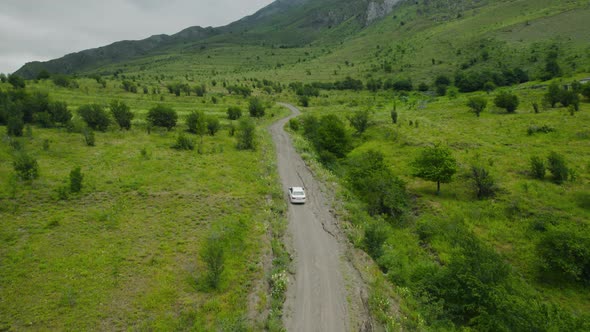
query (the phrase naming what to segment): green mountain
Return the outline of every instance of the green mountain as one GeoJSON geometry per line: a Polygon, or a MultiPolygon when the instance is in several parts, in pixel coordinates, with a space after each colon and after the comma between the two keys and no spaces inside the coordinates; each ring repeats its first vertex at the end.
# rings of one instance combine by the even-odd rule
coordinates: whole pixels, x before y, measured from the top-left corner
{"type": "Polygon", "coordinates": [[[104,75],[118,73],[138,74],[148,72],[171,76],[204,75],[226,79],[246,73],[266,78],[276,77],[284,80],[321,81],[336,80],[348,76],[383,79],[393,76],[411,76],[415,82],[431,82],[437,74],[453,74],[459,70],[467,72],[521,68],[534,79],[544,77],[548,56],[556,61],[563,76],[588,69],[590,65],[590,34],[590,9],[587,1],[520,0],[516,1],[470,0],[449,1],[439,0],[403,1],[399,0],[278,0],[252,15],[223,27],[213,28],[190,27],[174,35],[158,35],[139,41],[123,41],[99,48],[84,51],[46,62],[31,62],[15,73],[31,79],[44,69],[52,73],[75,74],[99,73],[104,75]]]}

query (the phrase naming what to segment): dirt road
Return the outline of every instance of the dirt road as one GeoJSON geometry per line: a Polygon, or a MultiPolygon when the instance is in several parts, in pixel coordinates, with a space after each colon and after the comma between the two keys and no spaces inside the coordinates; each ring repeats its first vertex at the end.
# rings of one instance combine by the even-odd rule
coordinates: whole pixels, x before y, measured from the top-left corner
{"type": "Polygon", "coordinates": [[[285,194],[289,186],[302,186],[306,188],[307,203],[303,205],[290,205],[288,210],[290,246],[294,257],[295,274],[288,289],[285,307],[285,325],[288,331],[356,331],[366,328],[366,315],[356,272],[344,257],[345,247],[338,241],[339,233],[320,183],[316,181],[311,173],[293,147],[289,136],[283,129],[286,122],[291,118],[300,114],[299,110],[292,105],[280,104],[292,110],[292,115],[273,124],[270,129],[275,144],[278,157],[278,168],[285,194]]]}

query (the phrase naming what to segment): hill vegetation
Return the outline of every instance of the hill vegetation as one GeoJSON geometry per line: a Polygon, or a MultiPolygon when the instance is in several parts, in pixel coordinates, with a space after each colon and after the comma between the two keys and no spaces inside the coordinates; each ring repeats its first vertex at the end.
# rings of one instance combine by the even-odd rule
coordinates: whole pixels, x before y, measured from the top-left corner
{"type": "Polygon", "coordinates": [[[0,221],[1,288],[6,296],[0,303],[0,329],[131,329],[280,330],[289,258],[282,244],[285,205],[277,180],[270,139],[263,128],[287,112],[274,104],[285,100],[300,105],[304,114],[288,125],[302,156],[338,193],[337,213],[343,217],[350,242],[367,253],[379,268],[371,275],[371,312],[388,330],[579,331],[590,330],[589,155],[590,69],[590,8],[587,1],[520,0],[516,1],[370,1],[278,1],[251,16],[221,28],[189,28],[173,36],[154,36],[142,41],[126,41],[44,63],[27,64],[14,75],[0,75],[0,221]]]}

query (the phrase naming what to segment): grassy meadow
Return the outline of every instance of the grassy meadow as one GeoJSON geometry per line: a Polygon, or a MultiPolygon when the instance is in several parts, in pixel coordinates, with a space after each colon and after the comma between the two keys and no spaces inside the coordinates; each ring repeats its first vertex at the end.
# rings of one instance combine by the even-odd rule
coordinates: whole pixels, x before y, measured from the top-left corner
{"type": "MultiPolygon", "coordinates": [[[[424,309],[424,296],[411,286],[416,274],[427,273],[422,268],[436,264],[448,265],[458,254],[459,244],[454,232],[464,230],[495,251],[508,264],[514,276],[513,285],[530,296],[530,300],[551,303],[577,316],[586,314],[590,309],[590,293],[586,285],[541,273],[544,264],[536,248],[548,230],[557,225],[571,227],[587,235],[590,218],[590,105],[587,100],[581,103],[579,111],[572,113],[565,107],[544,107],[538,114],[533,111],[532,103],[542,99],[547,88],[538,89],[539,82],[532,82],[508,89],[520,97],[520,105],[514,115],[494,106],[493,99],[498,92],[463,94],[453,97],[414,93],[400,95],[389,92],[373,93],[366,91],[356,93],[322,92],[319,97],[312,97],[302,116],[335,114],[346,123],[353,142],[353,151],[334,167],[328,179],[339,183],[339,196],[343,204],[340,211],[351,222],[348,233],[351,241],[360,248],[366,249],[367,226],[384,220],[366,216],[363,203],[347,189],[346,174],[347,160],[370,150],[382,152],[386,163],[393,173],[404,181],[411,199],[410,210],[405,218],[381,225],[388,230],[382,256],[377,259],[386,278],[397,287],[391,298],[396,298],[404,313],[391,319],[391,308],[373,307],[374,311],[383,323],[408,329],[454,329],[433,319],[432,313],[424,309]],[[441,193],[436,195],[436,183],[413,177],[412,162],[425,147],[439,144],[449,147],[458,164],[458,170],[451,183],[441,183],[441,193]],[[534,179],[530,173],[531,157],[537,156],[545,160],[552,150],[564,156],[573,178],[561,185],[553,183],[549,174],[542,180],[534,179]],[[494,179],[498,189],[494,198],[477,200],[470,174],[472,165],[484,166],[494,179]],[[356,135],[346,119],[361,110],[370,110],[370,127],[361,135],[356,135]],[[488,100],[488,108],[478,117],[467,108],[468,97],[481,96],[488,100]],[[544,126],[554,128],[553,132],[528,134],[528,128],[544,126]],[[395,106],[398,114],[398,123],[393,125],[390,112],[395,106]],[[424,325],[425,319],[434,325],[424,325]]],[[[300,150],[307,159],[317,159],[314,149],[302,140],[296,139],[300,150]]],[[[386,287],[379,286],[372,288],[378,298],[387,294],[386,287]]],[[[378,285],[382,277],[376,276],[373,281],[378,285]]],[[[561,81],[567,84],[572,78],[561,81]]]]}
{"type": "MultiPolygon", "coordinates": [[[[27,89],[47,92],[52,100],[66,101],[74,114],[78,106],[89,103],[106,104],[114,99],[125,100],[135,114],[131,131],[121,131],[112,124],[107,132],[95,132],[96,147],[86,146],[82,134],[61,128],[44,129],[32,126],[32,135],[17,139],[22,149],[38,160],[40,177],[30,183],[15,179],[12,163],[14,150],[1,128],[3,141],[0,145],[0,240],[0,290],[0,328],[11,330],[31,329],[36,330],[203,330],[252,328],[257,330],[264,324],[269,303],[267,280],[272,256],[269,233],[273,223],[278,228],[282,220],[276,213],[284,203],[274,168],[274,148],[264,126],[287,113],[274,105],[258,123],[258,147],[256,151],[240,151],[236,149],[236,138],[228,134],[227,106],[240,106],[247,113],[246,103],[242,97],[223,97],[214,105],[208,97],[166,95],[163,101],[157,96],[126,93],[116,85],[99,88],[94,80],[80,80],[80,89],[57,88],[50,82],[30,83],[27,89]],[[214,136],[205,136],[201,152],[171,149],[179,133],[187,130],[183,119],[192,110],[201,110],[222,120],[222,129],[214,136]],[[224,249],[224,268],[219,289],[210,289],[205,281],[206,267],[200,254],[210,236],[222,242],[224,249]],[[178,126],[171,131],[155,128],[147,133],[145,119],[146,110],[161,102],[177,110],[179,117],[178,126]],[[60,188],[69,186],[69,173],[78,166],[84,175],[82,192],[60,196],[60,188]]],[[[199,136],[186,133],[197,143],[199,136]]]]}

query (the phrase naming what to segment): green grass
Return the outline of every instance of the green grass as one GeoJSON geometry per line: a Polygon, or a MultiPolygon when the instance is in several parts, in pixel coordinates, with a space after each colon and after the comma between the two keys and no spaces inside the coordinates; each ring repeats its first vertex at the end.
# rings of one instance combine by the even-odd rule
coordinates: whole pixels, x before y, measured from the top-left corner
{"type": "MultiPolygon", "coordinates": [[[[83,80],[80,89],[58,89],[44,83],[34,87],[50,92],[51,99],[67,101],[72,108],[88,102],[106,103],[114,98],[125,100],[136,114],[132,130],[123,132],[113,128],[105,133],[96,132],[96,147],[86,147],[81,134],[58,129],[33,128],[33,136],[19,139],[27,152],[37,158],[41,176],[31,184],[12,180],[12,150],[5,141],[0,144],[0,221],[0,250],[2,299],[0,303],[0,326],[11,329],[106,330],[135,329],[198,329],[209,330],[237,324],[249,314],[249,296],[255,284],[265,279],[265,269],[261,262],[271,249],[266,229],[277,219],[266,206],[282,199],[275,177],[271,176],[274,154],[270,137],[263,128],[274,119],[269,116],[259,122],[259,149],[255,151],[237,151],[235,137],[230,137],[225,126],[215,137],[205,136],[201,155],[195,151],[181,152],[171,148],[179,132],[184,130],[184,117],[190,110],[205,109],[208,114],[224,119],[226,107],[245,103],[241,98],[223,97],[219,104],[202,103],[203,98],[166,96],[167,104],[178,110],[180,117],[178,128],[170,132],[155,128],[149,135],[145,128],[145,111],[158,102],[146,96],[120,93],[118,89],[94,90],[92,82],[83,80]],[[198,255],[206,238],[213,233],[220,233],[225,242],[225,265],[220,290],[203,289],[204,264],[198,255]],[[57,189],[68,184],[69,171],[79,166],[84,174],[83,191],[60,201],[57,189]],[[44,140],[49,140],[49,150],[42,149],[44,140]]],[[[268,112],[280,117],[286,112],[276,106],[268,112]]]]}
{"type": "MultiPolygon", "coordinates": [[[[409,193],[414,199],[414,208],[410,218],[404,224],[392,227],[387,248],[397,257],[412,257],[412,264],[400,262],[400,268],[389,273],[394,278],[410,278],[409,274],[414,265],[435,261],[445,264],[453,254],[455,245],[446,235],[445,227],[453,227],[454,221],[460,220],[482,241],[492,246],[511,266],[516,275],[545,299],[578,314],[588,312],[590,305],[587,286],[565,282],[555,284],[543,282],[540,276],[541,262],[535,247],[544,233],[535,227],[540,222],[556,222],[589,226],[590,214],[586,200],[590,178],[590,165],[586,157],[589,152],[587,123],[590,123],[590,104],[583,102],[580,111],[571,116],[566,108],[545,109],[535,115],[530,102],[541,99],[544,90],[533,89],[534,83],[513,88],[522,100],[516,114],[506,114],[493,106],[493,95],[480,94],[488,99],[488,108],[478,119],[466,105],[469,95],[460,94],[456,99],[415,94],[410,95],[407,102],[397,101],[398,125],[392,124],[390,114],[394,101],[388,94],[323,92],[321,97],[311,99],[310,107],[303,110],[305,114],[321,115],[335,113],[343,119],[356,110],[371,109],[373,125],[363,136],[355,138],[355,148],[350,155],[373,149],[383,152],[393,172],[406,182],[409,193]],[[436,184],[412,177],[411,164],[423,147],[433,144],[448,145],[459,162],[459,170],[452,183],[441,185],[441,194],[436,196],[436,184]],[[576,179],[559,186],[551,182],[548,174],[544,180],[535,180],[529,175],[530,157],[536,155],[546,159],[551,150],[564,155],[568,166],[576,173],[576,179]],[[481,201],[476,199],[467,176],[471,164],[485,165],[502,189],[495,198],[481,201]],[[526,130],[531,124],[554,126],[555,133],[528,135],[526,130]],[[438,230],[425,244],[419,237],[423,226],[438,230]]],[[[362,237],[362,224],[351,227],[351,237],[356,244],[362,237]]],[[[359,208],[352,204],[347,212],[353,224],[363,220],[354,213],[359,208]]]]}

